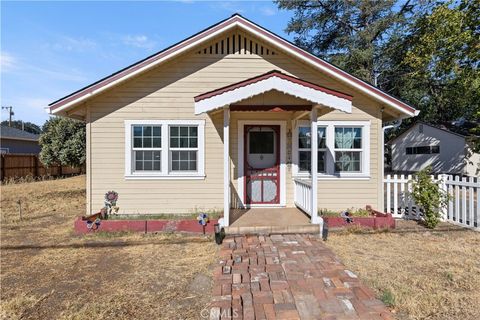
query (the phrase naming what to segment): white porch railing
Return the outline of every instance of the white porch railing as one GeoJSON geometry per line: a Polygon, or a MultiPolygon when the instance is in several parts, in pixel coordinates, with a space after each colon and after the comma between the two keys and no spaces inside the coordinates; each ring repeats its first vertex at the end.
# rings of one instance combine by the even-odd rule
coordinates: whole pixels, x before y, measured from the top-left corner
{"type": "MultiPolygon", "coordinates": [[[[448,175],[431,176],[450,197],[447,207],[442,214],[442,220],[480,231],[480,178],[476,177],[463,177],[448,175]]],[[[402,218],[419,219],[422,213],[414,201],[411,195],[413,175],[387,175],[383,180],[385,187],[385,212],[391,213],[393,217],[402,218]]]]}
{"type": "Polygon", "coordinates": [[[294,179],[294,204],[306,213],[311,216],[312,214],[312,190],[311,181],[298,179],[294,179]]]}

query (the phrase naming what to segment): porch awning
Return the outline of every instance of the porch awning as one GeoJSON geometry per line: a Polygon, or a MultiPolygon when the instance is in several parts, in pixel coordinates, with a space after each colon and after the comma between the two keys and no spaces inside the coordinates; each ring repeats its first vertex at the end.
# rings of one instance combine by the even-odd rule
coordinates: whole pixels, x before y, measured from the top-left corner
{"type": "Polygon", "coordinates": [[[272,71],[267,73],[224,87],[199,95],[194,98],[195,104],[195,113],[199,114],[215,110],[269,91],[274,90],[312,102],[312,104],[321,105],[348,113],[351,113],[352,107],[352,96],[344,93],[329,89],[307,81],[275,71],[272,71]]]}

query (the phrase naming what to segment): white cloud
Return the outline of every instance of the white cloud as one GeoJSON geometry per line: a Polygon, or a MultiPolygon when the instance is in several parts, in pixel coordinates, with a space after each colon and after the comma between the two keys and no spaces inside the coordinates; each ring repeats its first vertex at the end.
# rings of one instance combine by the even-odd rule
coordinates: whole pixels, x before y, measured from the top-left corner
{"type": "Polygon", "coordinates": [[[50,47],[56,50],[63,51],[77,51],[81,52],[85,51],[89,51],[93,49],[97,46],[96,42],[90,39],[81,37],[77,38],[69,36],[59,36],[59,40],[51,44],[47,44],[47,47],[50,47]]]}
{"type": "Polygon", "coordinates": [[[126,35],[123,39],[123,43],[126,45],[136,47],[138,48],[151,49],[156,46],[156,42],[148,38],[148,36],[144,35],[126,35]]]}
{"type": "Polygon", "coordinates": [[[215,9],[219,9],[227,11],[233,13],[244,13],[246,10],[242,7],[242,3],[238,1],[213,1],[210,6],[215,9]]]}
{"type": "Polygon", "coordinates": [[[1,53],[0,51],[0,64],[2,72],[10,70],[15,68],[16,67],[18,62],[16,57],[15,57],[11,54],[7,52],[2,51],[1,53]]]}
{"type": "Polygon", "coordinates": [[[270,16],[276,15],[277,11],[277,10],[271,7],[262,7],[261,6],[260,11],[263,15],[270,16]]]}

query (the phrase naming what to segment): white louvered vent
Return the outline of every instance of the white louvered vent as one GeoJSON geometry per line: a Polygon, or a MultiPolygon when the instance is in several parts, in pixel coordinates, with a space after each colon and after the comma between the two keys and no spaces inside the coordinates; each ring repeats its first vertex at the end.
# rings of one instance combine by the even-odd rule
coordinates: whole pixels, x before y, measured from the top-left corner
{"type": "Polygon", "coordinates": [[[197,51],[196,54],[203,55],[225,55],[230,54],[249,55],[254,54],[263,56],[268,55],[274,55],[277,53],[272,50],[265,47],[261,44],[249,37],[239,33],[233,33],[218,41],[202,49],[197,51]]]}

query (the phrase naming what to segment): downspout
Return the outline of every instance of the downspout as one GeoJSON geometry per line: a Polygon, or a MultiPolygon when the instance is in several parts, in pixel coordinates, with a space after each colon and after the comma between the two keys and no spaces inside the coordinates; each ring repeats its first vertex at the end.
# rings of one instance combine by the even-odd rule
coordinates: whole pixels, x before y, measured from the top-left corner
{"type": "MultiPolygon", "coordinates": [[[[381,151],[382,157],[381,156],[382,162],[381,166],[382,170],[381,185],[382,185],[381,192],[382,197],[384,197],[385,191],[384,189],[385,187],[383,180],[385,176],[385,144],[384,139],[385,141],[385,135],[386,131],[391,129],[398,128],[402,123],[402,119],[399,119],[398,121],[393,124],[384,126],[382,128],[382,134],[381,141],[382,153],[381,151]]],[[[381,112],[383,113],[384,109],[382,107],[381,112]]],[[[385,205],[383,202],[383,207],[385,207],[385,205]]],[[[388,208],[387,213],[389,209],[390,208],[388,208]]]]}

